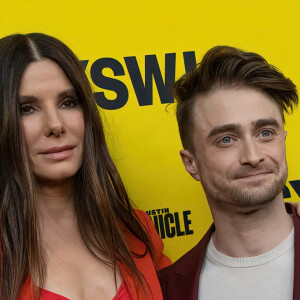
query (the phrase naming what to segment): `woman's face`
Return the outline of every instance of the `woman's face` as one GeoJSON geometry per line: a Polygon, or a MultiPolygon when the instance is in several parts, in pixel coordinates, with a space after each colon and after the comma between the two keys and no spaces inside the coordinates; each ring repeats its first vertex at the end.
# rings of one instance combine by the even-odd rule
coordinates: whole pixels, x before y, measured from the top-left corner
{"type": "Polygon", "coordinates": [[[26,68],[21,79],[19,93],[19,98],[21,118],[30,164],[37,181],[41,183],[60,182],[70,178],[76,174],[82,163],[84,140],[84,118],[82,108],[76,94],[74,88],[61,68],[54,62],[48,59],[31,63],[26,68]]]}

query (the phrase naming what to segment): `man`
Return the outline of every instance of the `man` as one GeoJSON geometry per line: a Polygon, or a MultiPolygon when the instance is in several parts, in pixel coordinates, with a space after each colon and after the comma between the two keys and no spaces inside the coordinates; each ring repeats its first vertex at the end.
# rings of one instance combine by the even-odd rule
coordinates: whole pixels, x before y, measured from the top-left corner
{"type": "Polygon", "coordinates": [[[180,153],[186,169],[195,180],[200,181],[204,189],[215,223],[196,246],[171,266],[160,272],[162,289],[166,300],[212,300],[216,299],[229,300],[279,300],[300,299],[300,255],[293,255],[300,252],[300,221],[291,205],[285,206],[282,192],[287,176],[287,169],[285,147],[286,132],[283,127],[284,121],[284,112],[291,110],[299,103],[295,85],[275,68],[257,54],[242,51],[232,47],[218,46],[208,51],[201,62],[189,73],[180,78],[175,84],[175,96],[178,102],[177,109],[177,119],[184,149],[180,153]]]}

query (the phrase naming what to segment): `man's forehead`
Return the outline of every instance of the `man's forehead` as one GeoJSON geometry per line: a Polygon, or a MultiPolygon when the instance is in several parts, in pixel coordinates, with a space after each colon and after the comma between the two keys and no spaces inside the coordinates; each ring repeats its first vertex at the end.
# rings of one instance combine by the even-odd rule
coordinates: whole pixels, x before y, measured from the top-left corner
{"type": "Polygon", "coordinates": [[[262,92],[251,88],[226,88],[215,90],[206,95],[201,95],[196,98],[193,113],[195,129],[200,129],[206,131],[208,131],[217,126],[224,126],[228,124],[236,124],[242,127],[248,126],[253,126],[258,120],[273,119],[282,125],[282,113],[280,107],[274,99],[262,92]]]}

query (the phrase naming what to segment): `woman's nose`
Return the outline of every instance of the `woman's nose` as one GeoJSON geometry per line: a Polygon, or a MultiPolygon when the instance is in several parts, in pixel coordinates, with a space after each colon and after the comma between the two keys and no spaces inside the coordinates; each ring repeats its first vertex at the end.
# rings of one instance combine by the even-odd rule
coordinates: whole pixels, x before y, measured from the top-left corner
{"type": "Polygon", "coordinates": [[[48,136],[54,135],[54,136],[58,137],[62,134],[64,133],[64,129],[62,120],[57,109],[58,108],[52,108],[48,110],[47,109],[45,116],[45,135],[48,136]]]}

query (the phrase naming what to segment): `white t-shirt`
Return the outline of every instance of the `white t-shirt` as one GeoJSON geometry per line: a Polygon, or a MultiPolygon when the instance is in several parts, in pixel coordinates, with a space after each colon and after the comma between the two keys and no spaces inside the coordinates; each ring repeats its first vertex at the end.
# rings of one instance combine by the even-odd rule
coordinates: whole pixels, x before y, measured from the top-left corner
{"type": "Polygon", "coordinates": [[[244,258],[238,258],[230,257],[219,252],[214,246],[212,239],[209,242],[200,276],[198,300],[292,300],[293,296],[294,264],[294,228],[287,238],[277,246],[271,250],[259,256],[244,258]]]}

